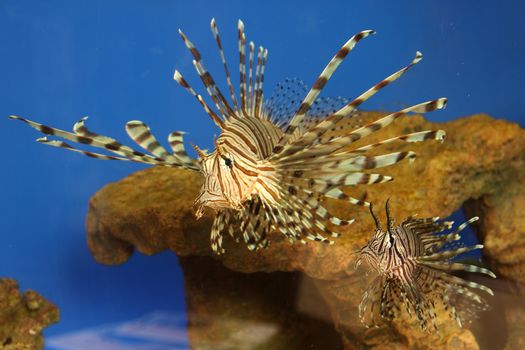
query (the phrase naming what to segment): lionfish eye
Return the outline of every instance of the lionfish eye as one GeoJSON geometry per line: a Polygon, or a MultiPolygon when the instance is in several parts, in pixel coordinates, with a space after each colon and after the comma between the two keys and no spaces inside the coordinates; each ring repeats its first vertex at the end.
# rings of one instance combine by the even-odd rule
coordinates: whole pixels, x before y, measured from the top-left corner
{"type": "Polygon", "coordinates": [[[227,167],[232,168],[233,164],[233,163],[232,159],[224,157],[223,160],[224,158],[224,163],[227,167]]]}

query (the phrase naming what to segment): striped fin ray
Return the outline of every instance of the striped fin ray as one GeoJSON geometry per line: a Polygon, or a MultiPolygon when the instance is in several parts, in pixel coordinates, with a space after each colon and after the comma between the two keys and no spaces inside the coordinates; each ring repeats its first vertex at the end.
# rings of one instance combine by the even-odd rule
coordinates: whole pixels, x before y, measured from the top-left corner
{"type": "Polygon", "coordinates": [[[484,245],[478,244],[473,246],[467,247],[463,247],[452,250],[448,250],[437,252],[427,256],[421,257],[420,260],[425,261],[436,261],[453,258],[461,254],[474,250],[482,249],[484,245]]]}
{"type": "Polygon", "coordinates": [[[35,140],[38,142],[47,145],[60,148],[68,149],[68,150],[80,153],[89,157],[104,160],[112,160],[129,161],[132,159],[121,157],[111,156],[93,152],[81,150],[74,147],[65,142],[58,140],[50,140],[46,137],[42,137],[35,140]]]}
{"type": "Polygon", "coordinates": [[[238,218],[238,212],[230,209],[222,209],[218,210],[215,219],[220,220],[217,224],[217,229],[213,243],[210,235],[210,243],[215,245],[217,248],[218,254],[221,254],[225,252],[225,250],[222,246],[223,240],[223,234],[226,233],[237,242],[239,242],[239,238],[237,237],[237,233],[239,225],[238,218]],[[220,231],[219,228],[223,228],[220,231]]]}
{"type": "Polygon", "coordinates": [[[482,290],[483,291],[490,295],[494,295],[493,291],[489,288],[481,284],[472,281],[468,281],[464,279],[447,273],[441,270],[437,270],[433,269],[436,274],[439,274],[439,278],[446,282],[450,285],[470,288],[482,290]]]}
{"type": "Polygon", "coordinates": [[[212,228],[210,241],[212,248],[217,254],[222,254],[226,252],[223,246],[223,232],[227,231],[231,237],[237,240],[236,232],[241,232],[248,249],[253,251],[259,249],[266,248],[270,242],[265,238],[272,224],[271,222],[265,219],[265,211],[257,212],[254,211],[260,201],[256,199],[249,204],[249,205],[239,212],[236,212],[228,209],[219,211],[213,223],[212,228]]]}
{"type": "Polygon", "coordinates": [[[188,165],[193,164],[193,160],[188,156],[184,146],[183,139],[184,132],[180,131],[173,131],[168,136],[168,141],[172,150],[174,156],[183,164],[188,165]]]}
{"type": "Polygon", "coordinates": [[[442,141],[445,139],[446,133],[444,130],[425,130],[423,131],[417,132],[403,135],[384,140],[379,142],[360,147],[353,150],[353,152],[362,152],[367,151],[371,149],[385,144],[400,140],[408,143],[421,142],[428,140],[433,140],[442,141]]]}
{"type": "MultiPolygon", "coordinates": [[[[385,308],[381,308],[381,298],[382,290],[387,283],[385,277],[381,276],[377,276],[368,286],[362,297],[361,301],[358,308],[360,321],[368,328],[373,327],[379,327],[381,320],[380,310],[385,308]]],[[[392,308],[390,312],[387,313],[392,319],[396,309],[392,308]]],[[[392,302],[391,304],[395,307],[398,303],[392,302]]]]}
{"type": "Polygon", "coordinates": [[[295,130],[305,116],[310,107],[322,90],[335,71],[344,59],[359,41],[376,32],[370,30],[366,30],[355,35],[346,42],[331,60],[322,72],[312,87],[287,127],[280,141],[274,149],[274,153],[278,154],[282,151],[284,146],[288,141],[290,137],[294,134],[295,130]]]}
{"type": "MultiPolygon", "coordinates": [[[[443,229],[438,230],[435,227],[433,232],[431,228],[429,228],[425,231],[419,230],[418,235],[419,233],[421,241],[424,245],[427,253],[431,254],[438,253],[442,250],[452,252],[459,248],[463,248],[463,246],[460,242],[459,247],[451,245],[455,242],[459,241],[461,237],[459,233],[467,226],[471,223],[477,221],[479,217],[473,217],[466,222],[460,225],[453,231],[447,234],[443,235],[438,235],[434,234],[445,230],[443,229]]],[[[446,221],[442,223],[446,225],[445,229],[450,229],[453,223],[454,222],[446,222],[446,221]]],[[[475,248],[476,249],[482,249],[482,246],[475,248]]],[[[461,254],[463,252],[459,252],[455,255],[461,254]]]]}
{"type": "Polygon", "coordinates": [[[267,62],[268,50],[261,47],[259,48],[263,49],[260,67],[260,74],[257,75],[258,79],[256,79],[257,82],[255,102],[255,117],[259,118],[261,114],[261,111],[263,104],[264,97],[263,92],[264,77],[266,62],[267,62]]]}
{"type": "Polygon", "coordinates": [[[340,236],[340,233],[328,230],[324,224],[324,222],[329,222],[335,226],[346,226],[351,224],[356,220],[352,218],[348,219],[342,219],[336,216],[331,214],[325,207],[321,205],[319,201],[317,200],[316,206],[312,206],[312,212],[315,212],[316,216],[322,220],[316,219],[314,224],[325,233],[335,238],[340,236]]]}
{"type": "Polygon", "coordinates": [[[485,268],[476,266],[474,265],[458,263],[451,263],[439,261],[435,262],[423,260],[419,260],[418,262],[423,265],[445,271],[463,271],[475,273],[479,273],[487,275],[493,278],[496,278],[496,275],[491,271],[485,268]]]}
{"type": "Polygon", "coordinates": [[[206,103],[200,95],[196,93],[196,92],[183,77],[181,73],[177,70],[175,70],[173,78],[177,83],[195,97],[202,106],[206,112],[218,127],[222,129],[224,125],[223,121],[206,103]]]}
{"type": "Polygon", "coordinates": [[[109,150],[114,149],[121,153],[117,153],[113,151],[114,153],[129,157],[131,155],[140,156],[142,157],[146,155],[142,152],[138,152],[127,146],[117,141],[116,139],[106,136],[95,133],[88,129],[85,123],[88,118],[87,116],[82,118],[74,124],[73,129],[74,133],[80,136],[87,137],[97,141],[102,144],[111,145],[109,150]]]}
{"type": "Polygon", "coordinates": [[[287,183],[298,185],[302,188],[321,193],[328,188],[332,186],[347,186],[363,184],[372,184],[388,182],[393,180],[392,177],[379,174],[358,172],[354,172],[347,174],[323,174],[314,179],[302,178],[298,178],[293,173],[289,174],[283,174],[283,180],[287,181],[287,183]]]}
{"type": "Polygon", "coordinates": [[[399,310],[395,308],[396,293],[396,289],[401,288],[396,285],[396,281],[392,280],[386,279],[381,287],[383,288],[378,288],[377,297],[379,299],[378,306],[378,313],[383,319],[392,320],[399,310]]]}
{"type": "Polygon", "coordinates": [[[250,41],[249,46],[248,90],[247,93],[247,107],[248,115],[259,118],[260,112],[260,101],[262,94],[262,90],[263,70],[267,55],[267,51],[260,45],[257,52],[257,56],[255,56],[255,44],[250,41]]]}
{"type": "Polygon", "coordinates": [[[269,242],[266,237],[269,231],[270,226],[260,219],[255,220],[251,220],[249,225],[250,231],[249,229],[250,234],[245,239],[245,243],[247,244],[247,248],[251,251],[255,251],[259,249],[263,249],[269,247],[269,242]]]}
{"type": "Polygon", "coordinates": [[[436,245],[436,250],[445,247],[446,244],[452,241],[457,240],[460,238],[460,232],[466,228],[466,227],[475,222],[479,220],[479,217],[475,216],[460,225],[452,232],[446,236],[442,239],[441,243],[436,245]]]}
{"type": "Polygon", "coordinates": [[[297,193],[284,203],[284,207],[280,214],[285,216],[286,220],[285,230],[289,232],[285,233],[292,241],[299,240],[302,244],[306,243],[303,238],[328,244],[333,244],[333,242],[319,233],[321,232],[333,237],[338,237],[339,234],[327,229],[325,225],[316,217],[318,213],[314,207],[316,202],[308,199],[307,196],[297,193]]]}
{"type": "Polygon", "coordinates": [[[354,222],[354,219],[344,220],[337,217],[329,213],[329,211],[321,204],[320,197],[322,194],[304,189],[299,187],[300,188],[294,189],[294,192],[300,201],[295,202],[296,211],[298,212],[301,220],[306,228],[310,229],[312,228],[311,223],[313,222],[316,227],[326,234],[332,237],[339,237],[340,234],[327,229],[323,222],[329,222],[336,226],[345,226],[354,222]],[[308,209],[306,211],[302,208],[308,209]]]}
{"type": "Polygon", "coordinates": [[[120,157],[109,156],[78,149],[62,141],[52,140],[45,138],[41,138],[36,141],[44,144],[74,151],[83,154],[87,156],[104,160],[126,160],[160,166],[167,166],[182,167],[194,170],[199,170],[198,166],[194,163],[184,164],[180,162],[174,157],[169,155],[163,158],[156,155],[152,156],[132,149],[109,137],[99,135],[88,130],[84,123],[86,119],[85,117],[76,123],[74,129],[78,133],[71,133],[60,129],[54,128],[17,116],[11,115],[9,119],[19,120],[27,124],[46,135],[56,136],[76,143],[103,149],[118,155],[120,157]]]}
{"type": "Polygon", "coordinates": [[[287,163],[279,166],[279,169],[287,171],[312,171],[318,174],[341,172],[361,171],[367,169],[374,169],[389,166],[397,163],[406,158],[410,161],[414,160],[416,156],[415,152],[411,151],[403,151],[401,152],[396,152],[374,156],[356,156],[344,160],[345,153],[336,154],[334,157],[326,157],[326,159],[316,159],[315,162],[305,161],[304,162],[298,161],[287,163]]]}
{"type": "Polygon", "coordinates": [[[240,76],[239,80],[240,88],[241,109],[245,117],[249,116],[248,115],[247,104],[247,95],[246,72],[246,55],[245,51],[246,43],[246,39],[244,31],[244,24],[240,19],[238,22],[238,39],[239,61],[239,72],[240,76]]]}
{"type": "Polygon", "coordinates": [[[248,87],[247,106],[248,112],[251,117],[253,114],[253,98],[252,100],[253,92],[253,74],[254,52],[255,44],[251,41],[250,41],[249,46],[249,66],[248,73],[249,71],[248,80],[248,87]]]}
{"type": "MultiPolygon", "coordinates": [[[[327,168],[321,170],[320,166],[327,165],[331,168],[337,168],[355,164],[357,162],[362,162],[366,160],[366,156],[361,153],[356,153],[352,150],[351,150],[330,154],[323,157],[311,157],[303,159],[293,159],[279,164],[278,168],[284,170],[301,170],[310,171],[314,170],[318,172],[322,171],[326,171],[327,168]]],[[[352,167],[353,170],[361,170],[361,168],[356,167],[352,167]]]]}
{"type": "MultiPolygon", "coordinates": [[[[353,132],[349,136],[352,143],[379,130],[387,126],[391,123],[396,119],[409,113],[425,113],[445,108],[447,103],[447,98],[440,98],[435,100],[425,102],[406,108],[396,113],[390,114],[374,122],[364,126],[360,128],[353,132]]],[[[335,139],[332,141],[337,142],[335,139]]]]}
{"type": "Polygon", "coordinates": [[[226,121],[234,113],[230,114],[226,111],[224,104],[216,97],[216,92],[213,85],[211,85],[209,79],[206,78],[210,76],[208,72],[204,70],[202,66],[195,60],[193,60],[192,63],[202,81],[205,86],[207,92],[212,98],[217,109],[226,121]]]}
{"type": "Polygon", "coordinates": [[[257,198],[255,198],[245,205],[240,211],[233,211],[229,209],[219,210],[213,222],[210,240],[212,249],[218,254],[223,254],[225,250],[222,245],[223,241],[223,232],[228,232],[230,236],[238,241],[237,232],[242,232],[242,237],[248,249],[253,251],[259,249],[265,248],[270,244],[266,237],[274,223],[267,214],[268,214],[262,207],[264,204],[257,198]]]}
{"type": "Polygon", "coordinates": [[[389,85],[398,79],[406,72],[412,67],[417,64],[422,60],[422,56],[421,52],[417,51],[415,57],[410,64],[397,71],[381,81],[372,87],[356,98],[347,105],[334,114],[336,115],[347,116],[359,106],[373,96],[379,91],[383,88],[389,85]]]}
{"type": "Polygon", "coordinates": [[[274,155],[273,159],[276,161],[281,162],[304,158],[310,158],[328,155],[377,131],[387,126],[396,119],[409,113],[423,113],[433,111],[438,109],[442,109],[446,106],[447,98],[441,98],[439,99],[425,102],[404,109],[398,112],[392,113],[380,119],[361,127],[347,135],[336,137],[329,141],[321,144],[317,144],[303,149],[291,155],[280,157],[280,155],[274,155]]]}
{"type": "Polygon", "coordinates": [[[269,216],[273,221],[275,223],[275,227],[287,238],[290,243],[294,243],[296,240],[300,239],[299,235],[294,234],[289,231],[286,227],[286,224],[285,217],[281,215],[281,213],[278,208],[272,208],[272,209],[268,211],[269,216]]]}
{"type": "Polygon", "coordinates": [[[126,146],[122,147],[121,143],[114,144],[111,139],[108,138],[109,143],[103,142],[98,136],[92,137],[79,135],[55,128],[50,127],[24,118],[18,116],[10,115],[9,119],[19,120],[27,124],[46,135],[57,136],[76,143],[88,145],[105,149],[118,155],[128,158],[131,160],[152,164],[163,161],[160,159],[156,159],[141,152],[135,151],[131,153],[127,150],[130,148],[126,146]]]}
{"type": "Polygon", "coordinates": [[[412,231],[416,235],[417,235],[424,247],[425,253],[429,254],[437,251],[440,244],[444,241],[456,240],[460,238],[459,235],[454,234],[442,235],[437,234],[451,228],[453,222],[447,221],[436,221],[439,219],[435,217],[424,220],[419,219],[417,220],[410,219],[402,223],[402,227],[412,231]]]}
{"type": "MultiPolygon", "coordinates": [[[[446,132],[443,130],[425,130],[423,131],[406,134],[394,137],[371,144],[360,147],[352,150],[353,153],[362,153],[374,148],[393,142],[398,141],[403,141],[409,143],[421,142],[429,140],[444,141],[446,137],[446,132]]],[[[321,143],[321,139],[319,142],[313,142],[312,144],[316,144],[321,143]]],[[[325,142],[330,140],[328,138],[325,142]]]]}
{"type": "Polygon", "coordinates": [[[302,243],[307,243],[301,238],[301,234],[297,230],[296,225],[294,221],[290,216],[288,211],[284,208],[278,207],[274,207],[270,212],[270,214],[276,223],[278,228],[281,232],[283,234],[287,237],[290,243],[292,243],[296,241],[300,241],[302,243]]]}
{"type": "MultiPolygon", "coordinates": [[[[145,124],[139,121],[131,121],[126,124],[126,130],[129,136],[142,147],[147,150],[158,158],[163,159],[171,163],[176,163],[183,164],[190,167],[194,166],[193,161],[188,157],[186,161],[181,162],[177,157],[170,154],[161,146],[145,124]],[[128,130],[131,125],[138,125],[141,124],[146,129],[144,134],[141,138],[147,135],[149,139],[149,144],[147,144],[148,148],[146,148],[135,140],[135,138],[130,135],[128,130]]],[[[129,153],[135,152],[133,149],[121,144],[116,140],[112,138],[94,133],[85,126],[86,116],[74,124],[73,130],[76,134],[90,137],[104,143],[110,143],[114,145],[117,145],[122,149],[129,153]]],[[[182,137],[180,141],[182,144],[182,137]]]]}
{"type": "Polygon", "coordinates": [[[260,248],[264,248],[269,244],[266,238],[266,234],[270,231],[271,223],[266,220],[265,212],[263,208],[263,202],[257,197],[248,202],[242,215],[242,222],[240,227],[240,231],[243,232],[243,238],[249,250],[253,251],[260,248]]]}
{"type": "MultiPolygon", "coordinates": [[[[291,205],[293,216],[295,216],[295,221],[301,223],[301,227],[300,229],[301,235],[310,240],[321,242],[328,244],[333,244],[334,242],[322,235],[320,232],[332,237],[338,237],[339,234],[330,230],[317,218],[313,215],[324,217],[320,215],[323,208],[318,204],[316,200],[311,198],[307,192],[305,196],[298,193],[296,197],[288,203],[291,205]],[[309,210],[304,210],[305,206],[309,210]],[[302,215],[305,217],[300,217],[302,215]]],[[[327,215],[326,219],[330,218],[327,215]]]]}
{"type": "Polygon", "coordinates": [[[256,104],[257,100],[258,92],[258,88],[260,77],[260,73],[262,62],[262,57],[264,50],[262,46],[259,46],[257,54],[257,62],[255,72],[254,85],[252,99],[253,112],[253,116],[257,117],[258,113],[256,104]]]}
{"type": "Polygon", "coordinates": [[[418,218],[417,215],[413,215],[408,217],[404,222],[403,220],[403,225],[408,226],[411,228],[416,228],[421,226],[425,227],[434,225],[438,222],[439,218],[438,216],[427,218],[418,218]]]}
{"type": "Polygon", "coordinates": [[[214,252],[219,255],[225,253],[225,250],[222,245],[223,241],[222,232],[226,224],[225,219],[226,211],[223,210],[218,212],[213,221],[211,229],[210,240],[211,247],[214,252]]]}
{"type": "MultiPolygon", "coordinates": [[[[85,116],[75,123],[73,127],[73,130],[75,134],[92,138],[97,140],[103,143],[118,143],[118,141],[114,139],[107,136],[97,134],[89,130],[85,124],[89,117],[85,116]]],[[[134,151],[125,145],[119,144],[119,146],[121,149],[131,153],[134,151]]]]}
{"type": "Polygon", "coordinates": [[[173,132],[169,134],[168,141],[174,153],[170,153],[162,146],[151,132],[149,126],[140,121],[130,121],[126,124],[125,128],[130,138],[143,148],[158,158],[162,159],[171,164],[178,164],[185,167],[195,166],[193,162],[188,156],[183,145],[183,132],[173,132]]]}
{"type": "Polygon", "coordinates": [[[239,238],[237,237],[237,233],[236,229],[238,228],[238,220],[234,215],[233,216],[231,211],[225,211],[225,225],[227,229],[227,232],[231,238],[232,238],[237,242],[239,242],[239,238]]]}
{"type": "Polygon", "coordinates": [[[323,136],[328,131],[336,125],[339,121],[348,116],[357,109],[357,107],[366,101],[380,90],[393,82],[399,78],[413,66],[420,62],[422,58],[422,54],[418,51],[416,56],[410,64],[389,76],[378,83],[337,111],[322,121],[303,135],[295,142],[284,147],[282,154],[284,156],[295,153],[298,150],[314,142],[323,143],[327,141],[323,136]]]}
{"type": "Polygon", "coordinates": [[[282,206],[273,207],[269,212],[275,222],[278,229],[288,238],[290,242],[294,242],[298,240],[302,240],[300,232],[297,231],[297,225],[296,221],[297,215],[291,208],[293,204],[287,201],[288,202],[284,202],[282,206]]]}
{"type": "Polygon", "coordinates": [[[232,101],[237,112],[240,113],[239,107],[235,95],[235,93],[228,68],[226,59],[224,54],[220,37],[218,29],[216,22],[214,18],[212,18],[210,25],[215,39],[217,44],[225,72],[227,82],[230,92],[232,101]]]}
{"type": "Polygon", "coordinates": [[[359,199],[354,198],[350,196],[343,192],[340,188],[334,187],[324,193],[324,196],[328,198],[338,199],[339,200],[346,201],[352,204],[360,206],[364,206],[369,207],[370,203],[366,201],[359,199]]]}
{"type": "Polygon", "coordinates": [[[422,219],[415,219],[414,217],[410,217],[401,224],[405,228],[410,230],[423,239],[427,237],[434,237],[442,239],[441,235],[434,235],[452,227],[453,223],[452,221],[439,221],[439,217],[426,218],[422,219]]]}
{"type": "MultiPolygon", "coordinates": [[[[338,238],[339,234],[327,228],[324,223],[329,221],[332,225],[339,226],[344,226],[353,223],[355,219],[341,219],[333,215],[322,205],[320,200],[324,197],[331,198],[336,198],[354,204],[367,206],[369,203],[351,197],[337,190],[340,184],[335,185],[329,181],[324,182],[321,180],[309,180],[283,175],[284,183],[282,187],[287,189],[287,193],[281,195],[289,198],[284,203],[292,208],[291,220],[300,223],[301,227],[300,235],[308,239],[332,244],[334,243],[319,233],[338,238]]],[[[377,174],[371,174],[369,178],[376,181],[380,178],[387,182],[388,178],[377,174]]],[[[292,233],[291,237],[295,241],[296,230],[287,228],[292,233]]],[[[355,179],[346,182],[355,182],[355,179]]],[[[345,180],[340,180],[342,184],[345,180]]]]}
{"type": "Polygon", "coordinates": [[[211,75],[206,69],[203,64],[201,56],[199,52],[194,45],[186,36],[180,29],[179,33],[183,40],[186,46],[194,58],[194,62],[193,62],[198,74],[207,90],[211,98],[212,98],[221,114],[226,118],[235,115],[235,113],[224,97],[211,75]]]}
{"type": "MultiPolygon", "coordinates": [[[[305,228],[311,230],[312,228],[311,222],[317,227],[314,231],[320,230],[325,234],[332,237],[339,237],[340,233],[329,230],[324,224],[329,222],[335,226],[346,226],[351,224],[356,220],[352,218],[343,219],[332,214],[320,203],[323,198],[330,198],[321,193],[314,192],[304,189],[297,190],[297,197],[303,202],[295,206],[295,210],[301,212],[303,217],[301,221],[305,228]]],[[[349,196],[347,202],[354,204],[362,202],[349,196]]],[[[314,232],[317,237],[318,233],[314,232]]]]}
{"type": "Polygon", "coordinates": [[[146,124],[142,122],[137,120],[133,120],[126,123],[125,129],[131,139],[144,149],[154,155],[158,158],[165,159],[171,162],[178,162],[178,160],[172,155],[162,146],[151,132],[150,128],[146,124]]]}

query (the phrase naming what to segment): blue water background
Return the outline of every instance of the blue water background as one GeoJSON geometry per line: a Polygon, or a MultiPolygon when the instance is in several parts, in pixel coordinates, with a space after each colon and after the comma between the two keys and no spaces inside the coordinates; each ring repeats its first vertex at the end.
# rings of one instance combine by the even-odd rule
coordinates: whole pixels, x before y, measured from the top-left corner
{"type": "Polygon", "coordinates": [[[136,318],[154,310],[184,311],[182,275],[176,257],[169,252],[148,258],[137,253],[125,265],[107,267],[95,263],[86,248],[84,222],[88,200],[101,187],[145,167],[139,164],[97,161],[32,142],[39,134],[23,125],[7,120],[7,115],[16,114],[66,129],[83,116],[90,116],[88,124],[92,130],[126,140],[123,125],[128,120],[139,119],[148,123],[160,138],[174,130],[188,131],[187,140],[206,148],[212,148],[212,137],[217,130],[198,104],[171,79],[176,66],[194,86],[205,94],[191,64],[192,59],[176,32],[180,27],[200,49],[206,64],[219,82],[224,82],[222,68],[209,26],[212,16],[217,19],[231,72],[237,71],[236,20],[244,19],[248,38],[270,49],[266,75],[266,92],[284,77],[298,77],[310,84],[339,47],[352,35],[363,29],[376,29],[378,34],[361,42],[336,73],[326,88],[326,95],[355,96],[410,61],[418,49],[424,53],[424,60],[403,78],[374,97],[364,108],[392,110],[442,96],[449,97],[448,109],[427,115],[431,121],[444,121],[480,112],[525,124],[523,96],[525,40],[523,18],[525,3],[517,1],[282,1],[104,1],[28,1],[2,0],[0,6],[0,146],[3,153],[0,168],[0,275],[17,279],[23,289],[33,288],[60,306],[62,315],[60,323],[46,330],[47,337],[85,328],[136,318]]]}

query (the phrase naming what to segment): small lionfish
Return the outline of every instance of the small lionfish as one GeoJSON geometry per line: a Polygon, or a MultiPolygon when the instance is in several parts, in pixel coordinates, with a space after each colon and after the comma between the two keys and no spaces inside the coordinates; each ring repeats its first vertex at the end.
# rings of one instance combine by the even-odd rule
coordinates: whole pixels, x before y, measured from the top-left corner
{"type": "Polygon", "coordinates": [[[16,116],[9,117],[20,120],[47,135],[52,135],[74,142],[104,149],[116,155],[106,155],[78,149],[63,141],[40,138],[36,141],[52,146],[64,148],[98,159],[134,161],[158,166],[177,167],[198,171],[205,177],[204,184],[195,202],[197,218],[201,217],[206,206],[216,212],[211,232],[211,246],[215,252],[222,253],[222,235],[226,232],[233,236],[240,231],[250,251],[267,246],[267,233],[276,228],[291,241],[308,239],[332,244],[326,236],[337,237],[337,233],[327,227],[328,222],[336,226],[352,224],[352,219],[344,220],[333,216],[322,204],[323,198],[332,198],[362,206],[369,206],[368,202],[350,197],[341,190],[342,186],[380,183],[390,181],[392,177],[365,171],[395,164],[405,158],[414,159],[415,152],[397,152],[373,156],[365,154],[368,150],[393,141],[418,142],[431,139],[444,140],[445,132],[441,130],[430,130],[407,134],[352,149],[348,146],[390,124],[396,119],[409,113],[422,113],[444,108],[447,100],[442,98],[418,104],[388,115],[369,124],[342,132],[336,137],[328,135],[337,123],[354,115],[357,108],[384,87],[396,80],[423,58],[419,51],[411,63],[373,86],[351,101],[317,97],[339,65],[359,41],[375,33],[370,30],[363,31],[350,38],[329,62],[309,91],[294,102],[288,90],[297,96],[301,89],[301,81],[290,80],[280,85],[276,94],[265,101],[263,93],[263,84],[268,51],[260,46],[256,54],[253,42],[249,43],[249,66],[247,70],[246,40],[243,21],[238,21],[239,83],[240,99],[236,97],[215,20],[211,19],[211,27],[225,71],[226,79],[233,105],[228,102],[205,67],[198,50],[181,30],[179,33],[194,59],[193,64],[216,108],[215,112],[184,78],[179,71],[175,71],[174,79],[196,99],[220,130],[220,134],[215,140],[215,151],[208,153],[195,146],[199,159],[191,159],[185,151],[182,132],[172,132],[168,139],[173,152],[168,152],[155,138],[147,125],[140,121],[131,121],[126,124],[127,134],[150,155],[133,149],[112,138],[94,133],[85,127],[85,118],[74,124],[73,133],[50,127],[16,116]]]}
{"type": "Polygon", "coordinates": [[[384,232],[370,204],[370,211],[376,225],[375,235],[359,252],[359,257],[356,263],[357,268],[363,259],[378,275],[365,291],[359,306],[359,315],[362,323],[368,327],[377,326],[383,321],[392,321],[402,310],[403,306],[410,317],[416,317],[422,329],[429,331],[437,328],[436,304],[440,304],[459,325],[475,316],[475,311],[487,309],[487,303],[475,290],[481,290],[493,296],[492,289],[478,283],[465,280],[450,273],[457,271],[463,271],[481,273],[495,278],[494,273],[487,269],[473,265],[454,261],[454,258],[463,253],[484,248],[480,243],[467,248],[457,241],[461,238],[459,233],[469,224],[479,219],[474,217],[459,226],[452,232],[445,234],[441,232],[452,228],[453,222],[439,221],[437,217],[421,219],[410,217],[395,227],[386,202],[387,228],[384,232]]]}

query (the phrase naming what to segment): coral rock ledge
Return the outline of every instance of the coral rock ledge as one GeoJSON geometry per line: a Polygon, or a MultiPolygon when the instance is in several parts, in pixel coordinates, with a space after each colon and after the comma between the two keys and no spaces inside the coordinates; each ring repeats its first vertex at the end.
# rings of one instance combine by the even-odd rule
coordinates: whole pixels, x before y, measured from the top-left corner
{"type": "MultiPolygon", "coordinates": [[[[395,177],[394,182],[347,189],[353,196],[364,196],[378,206],[383,205],[387,197],[392,198],[393,213],[398,221],[416,213],[421,217],[446,217],[463,207],[468,215],[481,216],[475,231],[485,246],[484,258],[488,266],[501,278],[496,281],[481,280],[495,290],[496,297],[489,299],[493,311],[484,312],[471,326],[460,329],[444,317],[438,334],[423,334],[412,321],[403,319],[379,329],[365,329],[358,320],[357,307],[367,278],[354,270],[352,253],[362,246],[373,232],[373,222],[365,208],[333,208],[340,217],[356,217],[356,222],[348,227],[332,246],[311,242],[306,245],[289,243],[278,232],[271,235],[271,247],[254,253],[225,236],[226,255],[214,256],[209,244],[210,216],[197,221],[193,217],[192,205],[203,180],[196,172],[167,168],[153,168],[135,173],[120,181],[106,186],[91,198],[87,220],[88,244],[95,259],[102,264],[119,264],[125,262],[136,249],[143,254],[153,254],[169,249],[179,256],[185,275],[190,341],[194,348],[279,349],[329,348],[360,349],[473,349],[494,348],[519,349],[525,342],[525,315],[520,296],[520,283],[525,282],[525,235],[521,229],[525,227],[525,133],[518,125],[484,115],[476,115],[441,124],[432,123],[420,116],[403,117],[384,130],[365,138],[364,142],[369,143],[401,134],[430,129],[443,129],[448,133],[445,143],[387,144],[382,150],[414,150],[419,156],[412,165],[404,161],[381,172],[395,177]]],[[[364,122],[377,118],[381,114],[370,112],[361,114],[364,122]]]]}

